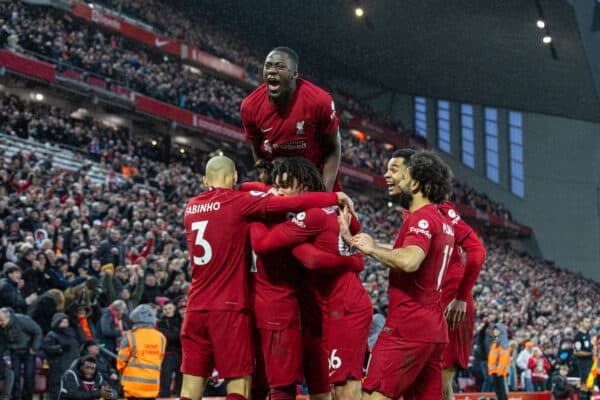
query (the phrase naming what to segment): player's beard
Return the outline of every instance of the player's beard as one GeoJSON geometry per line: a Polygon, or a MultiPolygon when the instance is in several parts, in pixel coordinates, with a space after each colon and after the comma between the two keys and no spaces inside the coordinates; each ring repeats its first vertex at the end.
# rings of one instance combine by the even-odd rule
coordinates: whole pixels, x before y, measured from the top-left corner
{"type": "Polygon", "coordinates": [[[401,207],[407,210],[409,210],[413,200],[413,195],[411,191],[409,190],[401,189],[400,193],[398,195],[398,201],[401,207]]]}

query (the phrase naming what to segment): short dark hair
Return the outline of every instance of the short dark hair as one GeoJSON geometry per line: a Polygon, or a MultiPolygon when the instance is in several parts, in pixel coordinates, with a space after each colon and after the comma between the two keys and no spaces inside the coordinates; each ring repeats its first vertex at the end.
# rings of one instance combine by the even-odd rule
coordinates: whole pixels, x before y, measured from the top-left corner
{"type": "Polygon", "coordinates": [[[405,165],[410,160],[412,156],[416,151],[415,149],[409,148],[400,148],[402,149],[395,150],[392,154],[392,158],[403,158],[405,162],[405,165]]]}
{"type": "Polygon", "coordinates": [[[299,157],[290,157],[286,158],[282,158],[280,162],[274,163],[272,174],[273,183],[278,175],[281,179],[285,172],[287,175],[287,180],[281,183],[287,184],[291,184],[294,178],[298,180],[298,184],[307,186],[308,191],[325,192],[326,190],[319,172],[314,164],[309,160],[299,157]]]}
{"type": "Polygon", "coordinates": [[[430,201],[435,204],[443,203],[452,193],[452,183],[453,175],[451,170],[447,164],[433,151],[425,150],[418,150],[410,158],[407,165],[411,178],[419,183],[421,193],[430,201]]]}
{"type": "Polygon", "coordinates": [[[89,363],[97,364],[97,360],[95,356],[91,355],[87,354],[89,355],[85,355],[80,358],[80,368],[86,362],[91,362],[89,363]]]}
{"type": "Polygon", "coordinates": [[[276,52],[274,51],[285,53],[291,61],[295,64],[296,68],[298,67],[299,61],[299,57],[297,53],[297,52],[290,48],[285,46],[279,46],[274,48],[269,52],[276,52]]]}
{"type": "Polygon", "coordinates": [[[21,268],[17,265],[11,262],[6,262],[3,267],[3,272],[6,277],[7,275],[17,271],[21,272],[21,268]]]}

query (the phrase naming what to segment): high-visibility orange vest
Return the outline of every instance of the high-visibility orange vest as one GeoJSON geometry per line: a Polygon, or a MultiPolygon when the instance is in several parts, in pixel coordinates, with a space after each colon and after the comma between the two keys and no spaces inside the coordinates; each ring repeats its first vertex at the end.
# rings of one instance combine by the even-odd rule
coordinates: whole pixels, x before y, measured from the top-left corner
{"type": "Polygon", "coordinates": [[[505,377],[509,375],[510,361],[511,348],[503,348],[494,342],[490,347],[490,351],[488,357],[488,374],[491,375],[493,374],[505,376],[505,377]]]}
{"type": "Polygon", "coordinates": [[[127,346],[120,348],[117,359],[117,369],[121,375],[121,381],[125,397],[155,398],[158,395],[160,386],[160,370],[165,351],[166,341],[164,335],[154,328],[137,328],[136,330],[124,332],[127,339],[127,346]]]}
{"type": "Polygon", "coordinates": [[[592,389],[594,385],[596,377],[597,377],[600,372],[598,365],[598,356],[594,356],[593,359],[593,364],[589,374],[586,380],[586,385],[588,389],[592,389]]]}

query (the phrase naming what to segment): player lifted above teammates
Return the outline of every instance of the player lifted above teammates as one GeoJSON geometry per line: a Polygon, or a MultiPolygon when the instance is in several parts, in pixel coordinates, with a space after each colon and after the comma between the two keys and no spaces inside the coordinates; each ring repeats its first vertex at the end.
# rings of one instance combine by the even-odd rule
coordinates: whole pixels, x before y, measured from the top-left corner
{"type": "Polygon", "coordinates": [[[277,157],[296,156],[306,158],[316,166],[322,175],[325,186],[328,191],[342,189],[337,176],[341,153],[339,123],[332,98],[328,93],[308,81],[298,78],[298,56],[294,50],[286,47],[277,47],[267,54],[263,68],[263,83],[241,103],[241,117],[247,138],[251,141],[254,158],[258,165],[263,160],[272,160],[277,157]]]}
{"type": "Polygon", "coordinates": [[[200,400],[207,381],[215,366],[225,380],[229,400],[244,400],[250,397],[250,375],[254,370],[254,362],[248,276],[250,263],[249,228],[251,220],[264,219],[268,213],[298,211],[318,204],[324,207],[342,203],[351,203],[344,193],[314,193],[291,197],[272,196],[261,192],[240,192],[233,189],[238,177],[233,160],[219,155],[209,160],[203,180],[209,190],[191,199],[187,205],[184,214],[184,222],[192,267],[192,282],[188,297],[186,315],[182,329],[182,371],[184,375],[180,399],[200,400]]]}
{"type": "Polygon", "coordinates": [[[439,211],[436,204],[444,201],[450,193],[452,174],[447,165],[432,152],[418,150],[407,163],[396,152],[390,159],[385,177],[390,195],[398,198],[401,206],[411,212],[402,227],[394,245],[376,243],[372,237],[363,233],[352,236],[349,230],[348,212],[344,212],[339,219],[344,239],[363,253],[373,257],[390,269],[389,284],[389,311],[386,323],[374,347],[363,387],[366,399],[397,399],[403,396],[404,400],[438,400],[442,398],[442,381],[441,360],[443,349],[448,341],[447,328],[441,303],[441,283],[454,246],[454,233],[449,222],[439,211]]]}

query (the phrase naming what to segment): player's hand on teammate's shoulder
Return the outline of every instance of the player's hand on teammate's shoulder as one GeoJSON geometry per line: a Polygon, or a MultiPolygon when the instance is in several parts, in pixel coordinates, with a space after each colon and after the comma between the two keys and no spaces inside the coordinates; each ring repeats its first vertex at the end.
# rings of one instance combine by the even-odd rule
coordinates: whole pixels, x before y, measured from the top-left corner
{"type": "Polygon", "coordinates": [[[352,235],[350,231],[350,226],[352,215],[348,207],[340,207],[338,213],[338,221],[340,228],[340,233],[343,239],[350,245],[352,240],[352,235]]]}
{"type": "Polygon", "coordinates": [[[338,198],[338,204],[342,207],[348,207],[351,213],[355,215],[354,205],[352,199],[343,192],[336,192],[336,194],[338,198]]]}

